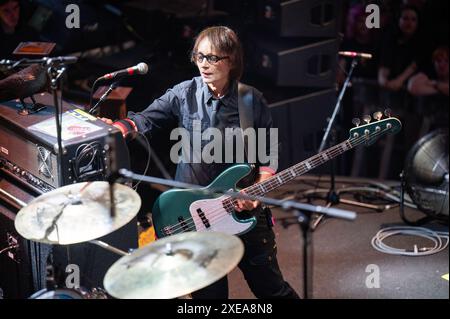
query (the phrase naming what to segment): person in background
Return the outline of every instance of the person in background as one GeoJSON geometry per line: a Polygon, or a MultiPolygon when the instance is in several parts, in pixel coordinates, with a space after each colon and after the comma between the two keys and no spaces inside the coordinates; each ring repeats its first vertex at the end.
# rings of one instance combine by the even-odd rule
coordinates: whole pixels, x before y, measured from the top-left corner
{"type": "Polygon", "coordinates": [[[387,32],[386,37],[382,44],[380,66],[378,72],[378,81],[380,86],[391,92],[398,92],[405,88],[408,80],[416,71],[419,63],[423,61],[423,51],[418,38],[419,16],[417,9],[412,6],[404,6],[401,11],[396,30],[387,32]]]}
{"type": "Polygon", "coordinates": [[[413,76],[408,83],[408,91],[415,96],[426,96],[440,94],[447,96],[449,96],[449,47],[439,47],[432,53],[432,60],[433,68],[429,71],[422,71],[413,76]]]}
{"type": "MultiPolygon", "coordinates": [[[[372,54],[372,59],[368,60],[360,60],[358,65],[353,74],[353,79],[358,78],[370,80],[376,80],[378,63],[377,58],[378,53],[377,51],[378,43],[374,29],[367,28],[365,23],[367,15],[365,11],[365,6],[359,4],[355,4],[348,10],[347,23],[344,38],[340,46],[340,51],[349,51],[362,52],[372,54]]],[[[344,82],[345,78],[344,70],[348,70],[350,59],[346,58],[340,57],[339,61],[340,69],[338,69],[338,83],[341,84],[344,82]]]]}
{"type": "Polygon", "coordinates": [[[22,42],[27,41],[34,41],[40,38],[39,37],[36,31],[24,23],[23,14],[21,14],[21,6],[19,0],[0,0],[0,59],[8,59],[12,57],[12,53],[17,46],[22,42]]]}
{"type": "Polygon", "coordinates": [[[423,122],[420,130],[419,137],[424,135],[434,129],[448,127],[449,113],[449,50],[448,46],[441,46],[434,50],[432,57],[432,67],[427,70],[425,69],[412,77],[409,81],[407,86],[409,93],[416,97],[416,101],[418,112],[423,114],[423,122]]]}
{"type": "Polygon", "coordinates": [[[392,115],[400,118],[403,124],[403,128],[400,134],[388,136],[383,142],[384,144],[379,162],[380,164],[378,176],[379,179],[397,179],[402,167],[401,161],[394,161],[393,158],[404,158],[407,152],[416,140],[417,127],[421,125],[422,119],[414,110],[412,98],[406,89],[407,82],[417,71],[424,64],[427,47],[420,39],[419,34],[419,12],[415,7],[406,5],[401,8],[397,22],[391,29],[387,30],[381,42],[381,46],[380,63],[378,71],[378,82],[381,88],[380,95],[380,99],[381,105],[385,108],[390,108],[392,115]]]}

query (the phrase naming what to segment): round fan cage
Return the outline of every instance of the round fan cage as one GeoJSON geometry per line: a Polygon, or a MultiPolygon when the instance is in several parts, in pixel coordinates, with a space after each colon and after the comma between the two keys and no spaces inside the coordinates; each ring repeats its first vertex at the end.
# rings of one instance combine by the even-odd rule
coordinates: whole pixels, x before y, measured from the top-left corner
{"type": "Polygon", "coordinates": [[[421,211],[434,218],[448,222],[449,218],[449,150],[448,129],[442,129],[431,132],[420,139],[409,152],[406,158],[404,171],[406,190],[413,201],[421,211]]]}

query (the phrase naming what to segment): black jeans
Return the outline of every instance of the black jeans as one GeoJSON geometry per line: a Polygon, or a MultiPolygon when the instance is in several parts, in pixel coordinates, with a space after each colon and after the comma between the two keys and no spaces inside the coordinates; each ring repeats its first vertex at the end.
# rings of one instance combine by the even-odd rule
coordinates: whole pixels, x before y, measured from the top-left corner
{"type": "MultiPolygon", "coordinates": [[[[285,298],[298,299],[299,297],[292,287],[284,280],[277,261],[277,249],[275,239],[275,235],[272,229],[270,210],[266,209],[258,208],[259,212],[255,215],[258,219],[257,225],[250,231],[240,236],[241,240],[243,241],[245,250],[244,255],[238,266],[241,270],[253,294],[258,298],[285,298]]],[[[228,299],[228,281],[226,276],[213,284],[191,294],[194,299],[228,299]]]]}

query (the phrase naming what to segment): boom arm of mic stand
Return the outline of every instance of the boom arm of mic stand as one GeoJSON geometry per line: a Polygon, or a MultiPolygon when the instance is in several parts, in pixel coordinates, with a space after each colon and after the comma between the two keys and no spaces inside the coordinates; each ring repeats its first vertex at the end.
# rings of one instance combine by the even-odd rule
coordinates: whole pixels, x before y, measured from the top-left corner
{"type": "Polygon", "coordinates": [[[100,98],[94,106],[90,109],[88,113],[91,114],[93,114],[101,103],[106,99],[113,90],[117,87],[118,83],[119,82],[115,82],[111,84],[108,89],[100,98]]]}
{"type": "Polygon", "coordinates": [[[341,104],[342,99],[347,88],[350,82],[350,79],[352,75],[354,69],[358,63],[357,59],[355,57],[352,61],[349,73],[348,74],[343,86],[337,100],[335,108],[333,112],[332,116],[329,121],[324,135],[319,148],[318,153],[322,152],[325,148],[327,140],[336,117],[339,112],[341,104]]]}
{"type": "Polygon", "coordinates": [[[212,194],[225,194],[235,198],[251,200],[257,200],[265,204],[270,205],[279,206],[286,210],[295,209],[297,210],[313,212],[327,215],[333,217],[350,220],[353,220],[357,217],[355,212],[333,208],[329,208],[291,201],[279,200],[271,198],[259,196],[253,196],[238,192],[218,189],[216,190],[213,189],[209,190],[198,185],[185,183],[171,180],[136,174],[126,169],[119,169],[119,175],[125,178],[151,183],[159,184],[172,187],[187,189],[197,189],[204,192],[212,194]]]}

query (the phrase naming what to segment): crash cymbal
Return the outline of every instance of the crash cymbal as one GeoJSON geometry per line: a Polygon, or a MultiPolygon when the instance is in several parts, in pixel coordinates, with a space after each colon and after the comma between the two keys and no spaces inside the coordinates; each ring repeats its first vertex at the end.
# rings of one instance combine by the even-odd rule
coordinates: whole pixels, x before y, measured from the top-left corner
{"type": "Polygon", "coordinates": [[[188,232],[167,237],[159,240],[137,250],[127,256],[121,258],[109,268],[104,279],[104,287],[109,294],[117,298],[126,299],[169,299],[183,296],[212,284],[223,277],[234,269],[241,259],[244,252],[244,247],[241,240],[236,236],[215,232],[188,232]]]}
{"type": "Polygon", "coordinates": [[[20,210],[15,219],[15,228],[24,238],[34,241],[50,244],[57,244],[64,245],[84,242],[104,236],[116,230],[130,222],[137,214],[141,204],[140,196],[130,187],[120,184],[114,184],[115,217],[111,219],[110,208],[109,183],[105,182],[91,182],[68,185],[51,191],[40,196],[33,200],[26,206],[20,210]]]}

